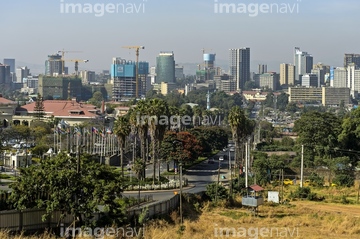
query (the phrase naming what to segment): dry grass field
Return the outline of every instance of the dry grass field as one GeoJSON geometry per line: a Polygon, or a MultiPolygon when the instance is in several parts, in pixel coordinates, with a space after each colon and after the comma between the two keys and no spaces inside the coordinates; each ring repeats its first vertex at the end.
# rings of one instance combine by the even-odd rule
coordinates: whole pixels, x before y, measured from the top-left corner
{"type": "MultiPolygon", "coordinates": [[[[356,204],[357,196],[357,187],[350,189],[340,189],[334,188],[312,189],[320,196],[325,196],[325,200],[317,202],[302,200],[293,200],[289,203],[284,205],[266,204],[259,207],[258,215],[256,216],[249,209],[234,206],[230,208],[225,201],[216,208],[211,202],[204,203],[200,209],[199,205],[194,206],[194,201],[189,204],[184,202],[184,213],[186,216],[182,227],[180,227],[178,212],[173,212],[167,220],[161,219],[147,222],[144,233],[144,239],[174,239],[178,238],[191,239],[234,238],[290,238],[313,239],[360,239],[360,204],[356,204]]],[[[46,239],[52,239],[57,237],[48,234],[39,236],[27,237],[19,235],[11,238],[18,239],[33,239],[37,238],[46,239]]],[[[0,238],[10,238],[6,232],[0,232],[0,238]]],[[[286,196],[296,187],[287,187],[285,193],[286,196]]],[[[106,238],[115,238],[113,237],[103,237],[106,238]]],[[[236,200],[239,202],[240,198],[236,200]]]]}

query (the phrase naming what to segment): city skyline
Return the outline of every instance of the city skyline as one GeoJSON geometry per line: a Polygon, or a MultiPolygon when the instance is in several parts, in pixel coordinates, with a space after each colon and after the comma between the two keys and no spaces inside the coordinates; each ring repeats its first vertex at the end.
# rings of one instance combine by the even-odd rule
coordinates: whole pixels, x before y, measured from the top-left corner
{"type": "MultiPolygon", "coordinates": [[[[297,46],[311,53],[314,58],[314,63],[321,62],[328,65],[343,66],[344,53],[360,53],[360,46],[356,43],[360,34],[352,26],[360,6],[357,0],[331,1],[320,0],[315,2],[305,1],[272,1],[279,4],[285,3],[289,5],[298,4],[299,8],[298,13],[262,13],[254,17],[240,13],[214,13],[215,1],[207,1],[203,0],[174,2],[166,1],[140,1],[134,0],[132,4],[144,4],[144,11],[137,13],[108,13],[101,17],[83,13],[61,13],[61,4],[70,3],[69,1],[59,1],[47,2],[36,0],[30,2],[19,0],[1,3],[0,13],[5,24],[6,37],[0,39],[0,58],[15,58],[18,68],[20,63],[43,66],[47,56],[63,49],[73,51],[82,51],[82,53],[69,53],[64,57],[71,58],[89,59],[89,63],[79,65],[80,70],[108,71],[113,57],[120,57],[135,60],[134,50],[125,49],[121,46],[134,45],[142,45],[146,47],[140,54],[140,60],[149,62],[151,67],[156,64],[156,56],[162,51],[174,51],[176,63],[202,63],[202,48],[213,49],[207,53],[216,53],[216,65],[228,64],[228,50],[234,48],[250,47],[251,51],[251,71],[255,71],[258,64],[268,64],[268,70],[278,72],[280,63],[293,63],[293,49],[297,46]],[[345,35],[347,40],[342,44],[338,44],[343,41],[345,35]]],[[[86,2],[96,5],[96,1],[90,0],[86,2]]],[[[121,1],[113,1],[114,5],[121,1]]],[[[243,0],[247,5],[251,2],[243,0]]],[[[216,3],[225,3],[220,0],[216,3]]]]}

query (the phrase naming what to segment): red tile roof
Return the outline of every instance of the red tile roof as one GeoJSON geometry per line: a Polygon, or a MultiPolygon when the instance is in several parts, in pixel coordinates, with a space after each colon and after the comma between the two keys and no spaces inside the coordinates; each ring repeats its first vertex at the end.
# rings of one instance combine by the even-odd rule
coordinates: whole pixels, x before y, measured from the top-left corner
{"type": "MultiPolygon", "coordinates": [[[[71,117],[92,118],[97,117],[96,112],[100,110],[96,108],[96,106],[90,104],[80,103],[75,101],[69,100],[46,100],[43,102],[44,106],[44,110],[47,115],[52,115],[55,117],[71,117]]],[[[34,113],[34,109],[36,102],[32,102],[32,103],[22,106],[16,109],[17,112],[22,113],[20,112],[34,113]]]]}
{"type": "Polygon", "coordinates": [[[0,104],[18,104],[15,102],[2,97],[0,97],[0,104]]]}
{"type": "Polygon", "coordinates": [[[263,188],[258,185],[253,185],[248,188],[250,188],[256,192],[262,191],[265,189],[263,188]]]}

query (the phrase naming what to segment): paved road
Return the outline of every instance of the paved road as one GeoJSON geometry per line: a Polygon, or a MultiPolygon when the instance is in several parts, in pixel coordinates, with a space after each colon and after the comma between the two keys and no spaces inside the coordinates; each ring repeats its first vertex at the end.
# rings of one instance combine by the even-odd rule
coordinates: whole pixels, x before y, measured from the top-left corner
{"type": "MultiPolygon", "coordinates": [[[[206,190],[206,186],[211,183],[217,181],[218,177],[219,158],[220,156],[229,155],[228,151],[224,152],[222,151],[214,156],[214,163],[210,164],[206,161],[194,166],[186,171],[183,176],[188,179],[189,184],[191,187],[184,188],[183,192],[190,193],[198,193],[206,190]]],[[[174,191],[179,191],[179,189],[175,189],[173,190],[161,191],[151,192],[153,191],[141,192],[140,196],[149,195],[153,195],[153,200],[165,200],[170,198],[174,195],[174,191]]],[[[220,175],[225,175],[225,180],[220,177],[220,181],[227,181],[229,177],[229,160],[225,157],[226,160],[220,162],[220,175]]],[[[138,197],[138,192],[125,192],[125,195],[134,197],[138,197]]],[[[153,166],[149,165],[147,172],[152,174],[152,167],[153,166]]],[[[234,158],[234,153],[230,152],[232,163],[234,158]]],[[[167,170],[166,169],[166,164],[163,165],[163,171],[167,170]]],[[[174,177],[173,175],[169,177],[174,177]]]]}

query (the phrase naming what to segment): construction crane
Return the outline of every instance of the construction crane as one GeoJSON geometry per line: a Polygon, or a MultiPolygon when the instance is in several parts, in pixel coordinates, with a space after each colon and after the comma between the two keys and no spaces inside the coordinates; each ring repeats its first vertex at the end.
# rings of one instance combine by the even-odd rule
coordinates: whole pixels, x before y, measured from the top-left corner
{"type": "Polygon", "coordinates": [[[136,82],[136,92],[135,97],[138,98],[139,96],[139,90],[138,73],[138,69],[139,57],[139,53],[140,49],[145,49],[145,47],[143,46],[124,46],[121,48],[134,49],[135,49],[136,53],[136,77],[135,75],[136,79],[135,78],[136,82]]]}
{"type": "Polygon", "coordinates": [[[75,71],[77,77],[78,75],[78,64],[79,62],[83,62],[86,63],[90,61],[88,60],[83,60],[75,59],[71,59],[69,60],[65,60],[63,61],[68,61],[75,62],[75,71]]]}
{"type": "Polygon", "coordinates": [[[212,51],[212,49],[208,49],[202,48],[202,51],[204,55],[206,51],[212,51]]]}
{"type": "Polygon", "coordinates": [[[58,54],[61,53],[62,67],[62,74],[65,74],[64,69],[64,61],[65,61],[64,59],[65,53],[80,53],[83,51],[69,51],[62,49],[64,50],[61,50],[57,52],[58,54]]]}
{"type": "Polygon", "coordinates": [[[56,61],[60,61],[64,62],[66,61],[75,62],[75,73],[77,77],[78,75],[78,66],[79,62],[83,62],[85,63],[89,62],[89,60],[77,59],[62,59],[60,60],[53,60],[56,61]]]}

